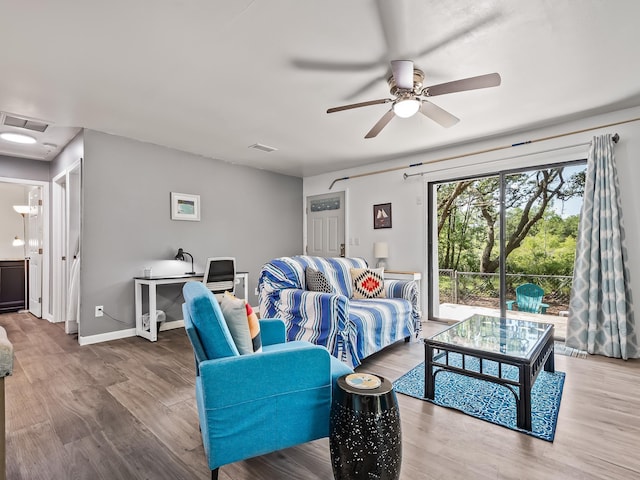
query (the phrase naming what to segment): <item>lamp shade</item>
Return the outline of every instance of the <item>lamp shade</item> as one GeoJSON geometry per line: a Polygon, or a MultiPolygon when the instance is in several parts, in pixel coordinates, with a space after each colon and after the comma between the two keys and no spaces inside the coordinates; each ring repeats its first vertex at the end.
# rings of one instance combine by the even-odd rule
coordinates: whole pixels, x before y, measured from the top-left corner
{"type": "Polygon", "coordinates": [[[18,246],[22,246],[25,244],[24,240],[21,239],[17,236],[16,235],[12,243],[12,246],[16,247],[18,246]]]}
{"type": "Polygon", "coordinates": [[[388,258],[389,254],[388,248],[388,244],[385,242],[375,242],[374,245],[374,257],[377,258],[388,258]]]}
{"type": "Polygon", "coordinates": [[[17,213],[22,214],[28,214],[30,211],[30,207],[27,205],[14,205],[13,208],[17,213]]]}

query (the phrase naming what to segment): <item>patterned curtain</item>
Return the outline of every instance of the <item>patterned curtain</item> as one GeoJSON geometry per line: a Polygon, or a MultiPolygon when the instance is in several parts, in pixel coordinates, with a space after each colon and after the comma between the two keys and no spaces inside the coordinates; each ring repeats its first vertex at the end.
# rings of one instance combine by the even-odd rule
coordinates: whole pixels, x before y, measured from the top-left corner
{"type": "Polygon", "coordinates": [[[618,179],[614,161],[614,146],[611,134],[593,138],[588,158],[585,189],[579,229],[567,331],[566,345],[589,353],[624,359],[640,357],[629,285],[629,272],[627,263],[618,179]]]}

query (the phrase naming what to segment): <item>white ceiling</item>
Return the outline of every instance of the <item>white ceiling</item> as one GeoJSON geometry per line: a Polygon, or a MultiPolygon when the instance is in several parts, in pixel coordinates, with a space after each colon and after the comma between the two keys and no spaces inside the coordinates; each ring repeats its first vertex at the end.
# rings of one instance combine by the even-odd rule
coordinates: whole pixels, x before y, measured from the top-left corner
{"type": "MultiPolygon", "coordinates": [[[[53,123],[51,132],[68,127],[83,127],[120,135],[236,163],[297,176],[307,176],[370,163],[568,118],[640,104],[640,63],[638,59],[640,4],[637,0],[223,0],[83,0],[0,1],[0,110],[53,123]],[[378,105],[327,115],[326,108],[390,96],[385,79],[391,59],[410,58],[427,74],[426,85],[499,71],[503,79],[500,87],[434,97],[433,102],[461,118],[461,122],[447,130],[423,116],[393,120],[376,138],[365,140],[364,135],[390,107],[378,105]],[[247,148],[256,142],[279,148],[277,152],[267,153],[247,148]]],[[[35,150],[8,151],[1,140],[0,154],[40,158],[35,150]]],[[[65,130],[67,142],[77,130],[65,130]]]]}

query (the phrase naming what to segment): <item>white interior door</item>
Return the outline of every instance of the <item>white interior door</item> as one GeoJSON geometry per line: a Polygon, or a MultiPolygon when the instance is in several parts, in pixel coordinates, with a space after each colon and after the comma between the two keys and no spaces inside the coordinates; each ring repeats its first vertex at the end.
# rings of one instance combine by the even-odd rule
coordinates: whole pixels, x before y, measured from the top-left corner
{"type": "Polygon", "coordinates": [[[66,317],[67,303],[67,251],[67,189],[66,172],[55,177],[52,183],[53,187],[53,194],[52,198],[53,210],[52,232],[53,242],[52,246],[53,254],[53,306],[54,322],[60,322],[65,321],[66,317]]]}
{"type": "Polygon", "coordinates": [[[345,257],[345,196],[344,191],[333,193],[307,197],[307,255],[330,257],[345,257]]]}
{"type": "Polygon", "coordinates": [[[29,212],[27,220],[27,257],[29,260],[29,310],[35,317],[42,317],[42,272],[43,238],[42,189],[38,186],[34,186],[29,188],[29,212]]]}
{"type": "Polygon", "coordinates": [[[81,204],[81,185],[80,166],[79,164],[67,174],[66,195],[67,229],[66,233],[67,243],[67,282],[68,288],[66,302],[67,309],[65,319],[65,333],[70,334],[78,332],[80,305],[80,234],[81,216],[80,212],[81,204]]]}

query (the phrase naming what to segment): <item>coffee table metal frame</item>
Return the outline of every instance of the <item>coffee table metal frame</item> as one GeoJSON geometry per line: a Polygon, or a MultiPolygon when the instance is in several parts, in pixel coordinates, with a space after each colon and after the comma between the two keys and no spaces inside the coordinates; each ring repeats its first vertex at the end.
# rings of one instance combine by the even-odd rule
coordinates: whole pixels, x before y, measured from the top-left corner
{"type": "MultiPolygon", "coordinates": [[[[550,372],[555,372],[554,357],[554,326],[550,324],[545,324],[547,328],[530,350],[526,356],[520,357],[452,344],[432,339],[440,334],[424,339],[425,351],[425,398],[433,400],[435,395],[435,379],[438,372],[448,371],[491,382],[507,387],[514,395],[517,408],[517,426],[522,429],[531,431],[531,390],[541,369],[550,372]],[[498,376],[488,374],[483,372],[482,359],[497,362],[498,366],[498,376]],[[518,369],[518,379],[514,380],[502,377],[502,368],[504,364],[511,365],[518,369]],[[479,371],[467,370],[466,365],[466,356],[479,358],[479,371]],[[449,364],[449,353],[459,353],[462,357],[462,367],[457,367],[449,364]],[[434,351],[440,352],[434,360],[434,351]]],[[[454,328],[460,324],[455,324],[448,328],[454,328]]]]}

